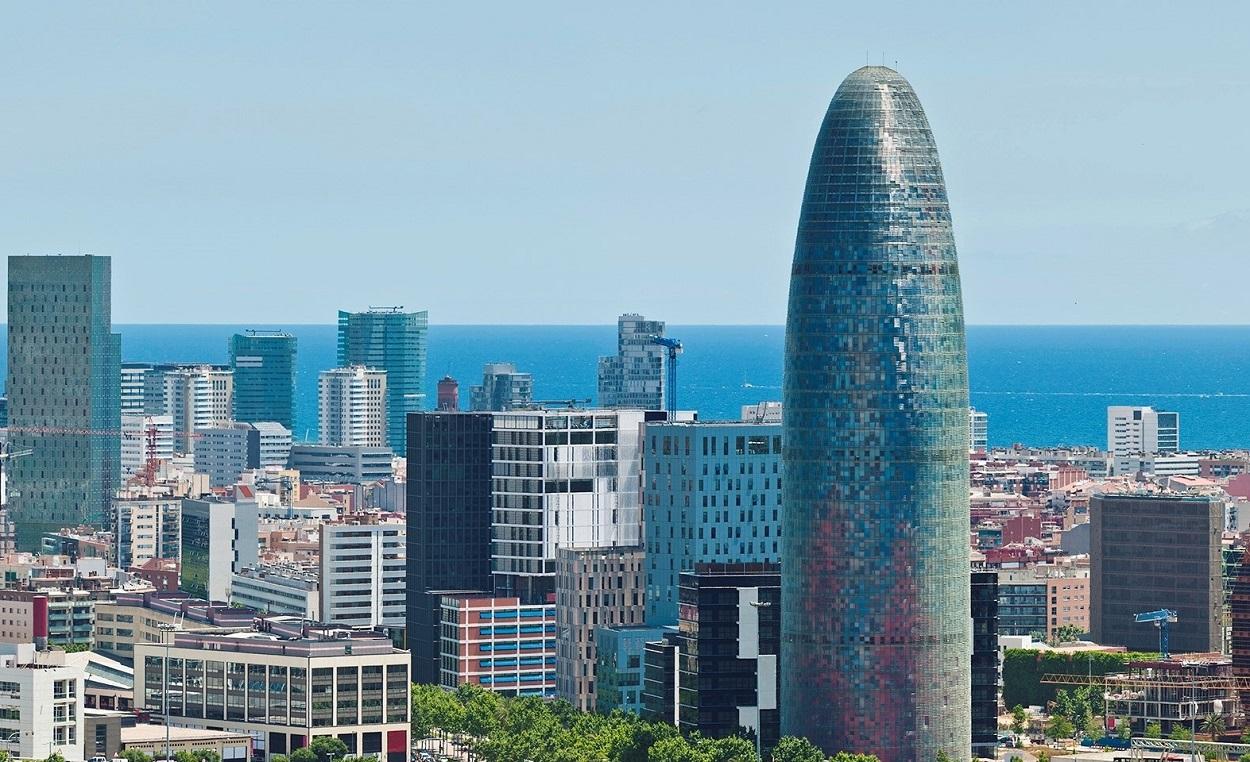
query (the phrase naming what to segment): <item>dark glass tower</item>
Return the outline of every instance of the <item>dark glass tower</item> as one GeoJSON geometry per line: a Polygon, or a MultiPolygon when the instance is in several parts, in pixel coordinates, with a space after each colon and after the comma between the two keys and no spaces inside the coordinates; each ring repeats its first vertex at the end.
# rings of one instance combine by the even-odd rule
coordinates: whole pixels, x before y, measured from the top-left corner
{"type": "Polygon", "coordinates": [[[262,421],[277,422],[291,431],[295,427],[295,362],[297,347],[297,337],[283,332],[250,330],[243,334],[233,334],[229,343],[231,366],[234,371],[234,416],[236,420],[251,423],[262,421]]]}
{"type": "Polygon", "coordinates": [[[830,753],[845,750],[877,754],[883,762],[933,760],[940,749],[956,760],[970,755],[970,587],[968,553],[968,382],[960,284],[949,210],[937,151],[925,114],[909,82],[888,67],[865,67],[849,75],[834,95],[816,140],[805,190],[793,263],[786,339],[784,400],[785,482],[782,549],[782,734],[805,736],[830,753]]]}
{"type": "Polygon", "coordinates": [[[387,438],[389,446],[398,455],[405,456],[407,414],[424,410],[427,354],[428,312],[404,312],[402,307],[384,307],[357,313],[338,311],[337,366],[361,365],[387,371],[387,438]]]}

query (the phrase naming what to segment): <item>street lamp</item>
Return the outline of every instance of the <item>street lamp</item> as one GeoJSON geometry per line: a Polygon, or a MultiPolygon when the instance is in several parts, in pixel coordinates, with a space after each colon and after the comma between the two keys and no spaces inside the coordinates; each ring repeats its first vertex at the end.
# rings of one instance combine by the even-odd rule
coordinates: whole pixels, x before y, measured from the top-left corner
{"type": "Polygon", "coordinates": [[[164,642],[163,687],[162,693],[163,697],[163,709],[165,729],[165,758],[166,762],[172,759],[171,746],[170,724],[171,720],[169,712],[170,670],[170,647],[172,639],[172,634],[176,627],[174,623],[159,623],[158,628],[162,633],[162,638],[164,642]]]}

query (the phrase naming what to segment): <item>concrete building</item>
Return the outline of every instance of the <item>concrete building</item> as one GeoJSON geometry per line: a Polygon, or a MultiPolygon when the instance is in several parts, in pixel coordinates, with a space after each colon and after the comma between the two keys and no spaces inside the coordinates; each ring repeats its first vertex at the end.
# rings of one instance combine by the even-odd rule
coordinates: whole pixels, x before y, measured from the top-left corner
{"type": "Polygon", "coordinates": [[[596,711],[602,714],[608,714],[618,709],[635,714],[643,714],[643,658],[645,643],[662,640],[665,628],[642,625],[618,626],[600,626],[595,632],[596,660],[595,679],[596,711]]]}
{"type": "Polygon", "coordinates": [[[970,755],[970,593],[968,579],[969,457],[967,357],[957,254],[939,156],[931,129],[915,91],[900,73],[883,66],[865,66],[848,75],[836,91],[817,135],[800,214],[790,280],[783,390],[786,482],[781,555],[786,605],[780,626],[787,651],[782,667],[783,734],[805,737],[829,754],[850,749],[894,762],[934,759],[941,752],[960,760],[970,755]]]}
{"type": "Polygon", "coordinates": [[[969,453],[988,454],[988,413],[970,407],[969,412],[969,453]]]}
{"type": "Polygon", "coordinates": [[[482,384],[470,386],[470,411],[501,412],[530,406],[533,398],[533,378],[531,373],[518,371],[513,363],[488,363],[484,366],[482,384]]]}
{"type": "Polygon", "coordinates": [[[66,653],[62,651],[38,651],[32,643],[0,646],[0,712],[0,746],[13,758],[44,759],[55,753],[68,760],[84,760],[84,670],[66,663],[66,653]]]}
{"type": "Polygon", "coordinates": [[[8,401],[8,445],[15,451],[30,449],[32,454],[6,463],[8,511],[15,524],[19,549],[34,550],[43,534],[63,527],[81,525],[106,526],[110,499],[120,479],[120,436],[106,433],[120,431],[120,336],[111,330],[111,259],[97,256],[11,256],[8,261],[8,344],[6,393],[8,401]]]}
{"type": "Polygon", "coordinates": [[[623,314],[618,319],[618,341],[617,354],[598,358],[598,405],[607,408],[627,408],[647,410],[666,410],[667,349],[655,341],[656,337],[663,337],[666,323],[656,320],[648,320],[639,314],[623,314]]]}
{"type": "Polygon", "coordinates": [[[1157,454],[1164,455],[1177,453],[1179,449],[1179,413],[1158,411],[1150,407],[1124,406],[1109,406],[1107,410],[1107,450],[1112,458],[1114,475],[1134,474],[1139,456],[1157,454]]]}
{"type": "Polygon", "coordinates": [[[1170,650],[1174,653],[1223,652],[1223,567],[1221,545],[1224,516],[1224,503],[1215,497],[1159,494],[1104,494],[1090,498],[1091,545],[1090,639],[1104,645],[1118,645],[1137,651],[1158,651],[1158,629],[1133,621],[1136,613],[1167,609],[1178,612],[1178,621],[1170,625],[1170,650]]]}
{"type": "Polygon", "coordinates": [[[121,464],[123,476],[128,477],[143,474],[151,454],[159,462],[167,462],[173,458],[174,449],[173,421],[171,416],[161,415],[124,414],[121,418],[121,464]]]}
{"type": "Polygon", "coordinates": [[[387,371],[356,366],[324,370],[319,377],[319,441],[321,445],[380,448],[387,447],[387,371]]]}
{"type": "Polygon", "coordinates": [[[169,369],[163,374],[165,413],[172,417],[175,435],[175,450],[180,453],[192,453],[195,448],[195,434],[199,429],[226,424],[232,420],[234,378],[232,370],[227,366],[193,365],[169,369]]]}
{"type": "Polygon", "coordinates": [[[120,498],[114,500],[114,517],[115,563],[121,570],[145,564],[150,560],[160,558],[180,561],[182,550],[181,500],[177,498],[120,498]]]}
{"type": "Polygon", "coordinates": [[[585,549],[561,548],[557,554],[556,610],[557,624],[557,653],[556,668],[557,694],[582,711],[593,712],[598,704],[596,691],[598,654],[595,636],[599,627],[641,626],[645,619],[644,552],[640,549],[615,548],[585,549]]]}
{"type": "Polygon", "coordinates": [[[234,372],[234,396],[233,419],[246,422],[267,421],[275,422],[291,431],[295,424],[295,392],[297,337],[284,332],[248,330],[244,333],[232,335],[229,341],[230,364],[234,372]]]}
{"type": "Polygon", "coordinates": [[[744,734],[755,738],[765,754],[775,746],[780,735],[778,654],[780,650],[781,586],[777,564],[700,564],[692,571],[681,574],[681,619],[677,631],[658,644],[649,644],[644,648],[649,660],[644,668],[652,679],[661,674],[661,680],[645,679],[643,702],[648,716],[676,723],[681,730],[715,738],[744,734]]]}
{"type": "Polygon", "coordinates": [[[441,657],[440,684],[449,690],[463,684],[474,684],[506,695],[555,697],[556,612],[554,603],[524,604],[516,597],[493,597],[482,593],[446,594],[442,598],[441,657]]]}
{"type": "Polygon", "coordinates": [[[344,741],[350,755],[373,755],[386,762],[406,762],[409,757],[409,656],[394,648],[389,638],[374,633],[346,631],[297,620],[259,619],[255,630],[229,633],[174,633],[170,646],[139,644],[135,650],[135,705],[155,720],[192,728],[213,728],[252,736],[255,755],[287,754],[326,734],[344,741]]]}
{"type": "Polygon", "coordinates": [[[729,563],[778,562],[780,558],[782,495],[782,428],[780,424],[679,422],[652,422],[645,424],[643,449],[646,573],[647,624],[654,626],[677,624],[680,574],[700,563],[729,563]]]}
{"type": "MultiPolygon", "coordinates": [[[[163,759],[167,748],[171,754],[213,752],[224,762],[244,762],[252,758],[252,737],[247,734],[199,728],[171,727],[146,723],[137,723],[132,726],[119,727],[118,742],[121,750],[142,752],[155,759],[163,759]]],[[[101,756],[107,756],[101,749],[101,756]]]]}
{"type": "Polygon", "coordinates": [[[441,684],[441,627],[444,591],[492,591],[491,558],[492,514],[492,443],[493,421],[491,414],[436,412],[409,415],[406,496],[407,625],[409,646],[412,652],[414,681],[427,684],[441,684]]]}
{"type": "Polygon", "coordinates": [[[1069,564],[1065,565],[1039,565],[1015,569],[1002,569],[997,572],[998,609],[997,613],[999,633],[1006,635],[1031,635],[1050,640],[1059,629],[1066,626],[1077,627],[1082,633],[1088,632],[1090,624],[1089,592],[1090,584],[1090,570],[1086,567],[1069,564]]]}
{"type": "Polygon", "coordinates": [[[320,580],[317,570],[291,564],[261,564],[241,568],[231,575],[229,598],[231,604],[274,615],[293,615],[301,618],[317,621],[321,620],[320,597],[320,580]]]}
{"type": "Polygon", "coordinates": [[[302,479],[306,482],[322,481],[361,484],[385,480],[393,475],[393,453],[388,447],[338,446],[302,444],[292,445],[289,467],[300,473],[302,479]]]}
{"type": "Polygon", "coordinates": [[[191,597],[180,591],[120,591],[109,600],[97,601],[93,626],[93,651],[130,662],[134,659],[134,647],[139,644],[161,644],[165,642],[167,629],[192,631],[218,628],[247,629],[259,614],[258,610],[231,606],[223,602],[214,603],[191,597]]]}
{"type": "Polygon", "coordinates": [[[322,525],[320,535],[320,620],[327,623],[353,627],[403,627],[406,623],[406,525],[402,517],[387,518],[359,513],[345,516],[339,521],[322,525]]]}
{"type": "Polygon", "coordinates": [[[448,375],[440,379],[437,386],[437,410],[447,412],[455,412],[459,410],[459,386],[457,380],[448,375]]]}
{"type": "Polygon", "coordinates": [[[428,312],[404,312],[402,307],[373,308],[366,312],[355,313],[340,311],[338,315],[338,344],[337,367],[358,365],[383,370],[387,373],[387,435],[389,448],[401,457],[405,454],[406,441],[405,437],[406,415],[425,409],[425,390],[428,319],[428,312]]]}
{"type": "Polygon", "coordinates": [[[28,643],[44,637],[52,645],[92,645],[92,627],[95,616],[95,601],[89,591],[75,588],[49,588],[38,590],[0,590],[0,643],[28,643]]]}
{"type": "Polygon", "coordinates": [[[292,435],[290,430],[275,422],[225,422],[198,429],[194,458],[196,472],[208,473],[210,485],[214,487],[233,486],[245,471],[260,468],[282,468],[287,465],[292,447],[292,435]]]}
{"type": "Polygon", "coordinates": [[[764,424],[775,424],[780,425],[782,421],[782,403],[775,401],[766,401],[755,404],[741,406],[740,420],[747,423],[764,424]]]}
{"type": "Polygon", "coordinates": [[[192,596],[217,601],[228,601],[232,574],[236,571],[257,562],[257,542],[236,542],[234,537],[257,537],[257,512],[254,505],[240,514],[237,503],[207,498],[203,499],[184,499],[182,512],[183,536],[181,577],[183,590],[192,596]]]}

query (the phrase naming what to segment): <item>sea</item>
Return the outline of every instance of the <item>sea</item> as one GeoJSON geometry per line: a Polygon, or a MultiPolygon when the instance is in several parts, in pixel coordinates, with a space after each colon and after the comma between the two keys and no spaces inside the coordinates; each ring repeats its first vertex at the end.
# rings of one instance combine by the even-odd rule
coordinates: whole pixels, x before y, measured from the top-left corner
{"type": "MultiPolygon", "coordinates": [[[[1180,413],[1182,446],[1187,449],[1250,448],[1250,326],[969,326],[968,333],[971,404],[989,414],[990,445],[1105,445],[1106,407],[1115,404],[1147,405],[1180,413]]],[[[506,360],[533,374],[535,400],[560,401],[594,399],[597,357],[615,352],[615,326],[432,325],[428,333],[428,400],[434,401],[436,381],[448,374],[460,381],[462,405],[467,403],[469,385],[480,382],[483,363],[506,360]]],[[[696,410],[704,420],[736,418],[742,405],[781,398],[783,326],[669,325],[667,332],[685,345],[678,367],[678,407],[696,410]]],[[[336,364],[336,328],[332,325],[142,325],[120,325],[123,360],[226,363],[228,336],[248,328],[287,330],[298,337],[296,439],[316,439],[317,373],[336,364]]],[[[0,353],[1,370],[8,352],[0,353]]]]}

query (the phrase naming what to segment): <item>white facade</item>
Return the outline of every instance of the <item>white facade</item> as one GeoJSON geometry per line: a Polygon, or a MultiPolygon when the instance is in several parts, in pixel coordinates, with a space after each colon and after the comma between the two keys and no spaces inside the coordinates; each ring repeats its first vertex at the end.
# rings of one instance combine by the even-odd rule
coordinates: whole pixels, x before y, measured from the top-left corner
{"type": "Polygon", "coordinates": [[[232,575],[229,601],[233,604],[248,607],[263,612],[294,615],[317,621],[321,619],[318,578],[315,571],[287,565],[262,565],[255,568],[244,568],[232,575]]]}
{"type": "Polygon", "coordinates": [[[1150,407],[1110,406],[1107,411],[1107,450],[1111,457],[1114,475],[1134,474],[1139,456],[1154,454],[1173,454],[1179,452],[1179,413],[1158,411],[1150,407]]]}
{"type": "Polygon", "coordinates": [[[175,448],[180,452],[192,452],[194,448],[192,433],[198,429],[227,422],[232,419],[233,392],[233,371],[228,368],[204,365],[174,369],[164,374],[165,412],[172,416],[175,432],[175,448]]]}
{"type": "Polygon", "coordinates": [[[745,422],[765,424],[782,424],[783,407],[781,402],[775,401],[766,401],[751,405],[742,405],[740,419],[745,422]]]}
{"type": "Polygon", "coordinates": [[[114,539],[115,543],[117,566],[122,569],[139,566],[154,558],[181,560],[181,498],[160,498],[156,499],[118,499],[113,502],[116,520],[114,539]]]}
{"type": "Polygon", "coordinates": [[[1138,473],[1149,474],[1157,477],[1164,476],[1198,476],[1201,472],[1200,461],[1202,456],[1197,453],[1175,453],[1166,455],[1154,454],[1141,455],[1132,460],[1132,465],[1128,473],[1138,473]]]}
{"type": "Polygon", "coordinates": [[[387,371],[357,366],[323,371],[319,377],[319,442],[324,445],[382,447],[387,445],[387,371]]]}
{"type": "Polygon", "coordinates": [[[969,412],[969,453],[988,453],[988,413],[970,407],[969,412]]]}
{"type": "Polygon", "coordinates": [[[292,432],[281,424],[276,422],[262,421],[251,424],[257,435],[256,468],[285,468],[288,462],[293,441],[292,432]]]}
{"type": "Polygon", "coordinates": [[[299,472],[303,481],[325,481],[359,483],[377,482],[392,477],[394,470],[394,455],[389,447],[344,446],[297,444],[292,446],[290,468],[299,472]]]}
{"type": "Polygon", "coordinates": [[[11,758],[44,759],[56,752],[68,760],[83,760],[83,709],[85,673],[83,668],[67,665],[64,651],[38,652],[31,643],[3,647],[0,653],[0,749],[6,749],[11,758]]]}
{"type": "Polygon", "coordinates": [[[146,466],[149,453],[149,435],[154,433],[154,448],[152,453],[158,461],[170,461],[174,455],[174,428],[172,416],[160,415],[122,414],[121,419],[121,465],[124,476],[131,476],[143,473],[146,466]]]}
{"type": "Polygon", "coordinates": [[[406,608],[406,525],[402,519],[378,519],[375,514],[348,516],[344,521],[322,525],[320,539],[321,620],[330,624],[367,627],[404,625],[406,608]]]}
{"type": "Polygon", "coordinates": [[[253,431],[252,427],[245,423],[224,423],[196,429],[198,438],[194,450],[195,471],[208,474],[210,486],[215,487],[233,486],[238,480],[240,475],[249,468],[249,439],[253,431]]]}
{"type": "Polygon", "coordinates": [[[641,543],[641,426],[645,418],[644,410],[534,410],[495,414],[494,418],[493,539],[492,556],[496,575],[555,577],[557,549],[562,548],[634,547],[641,543]]]}

